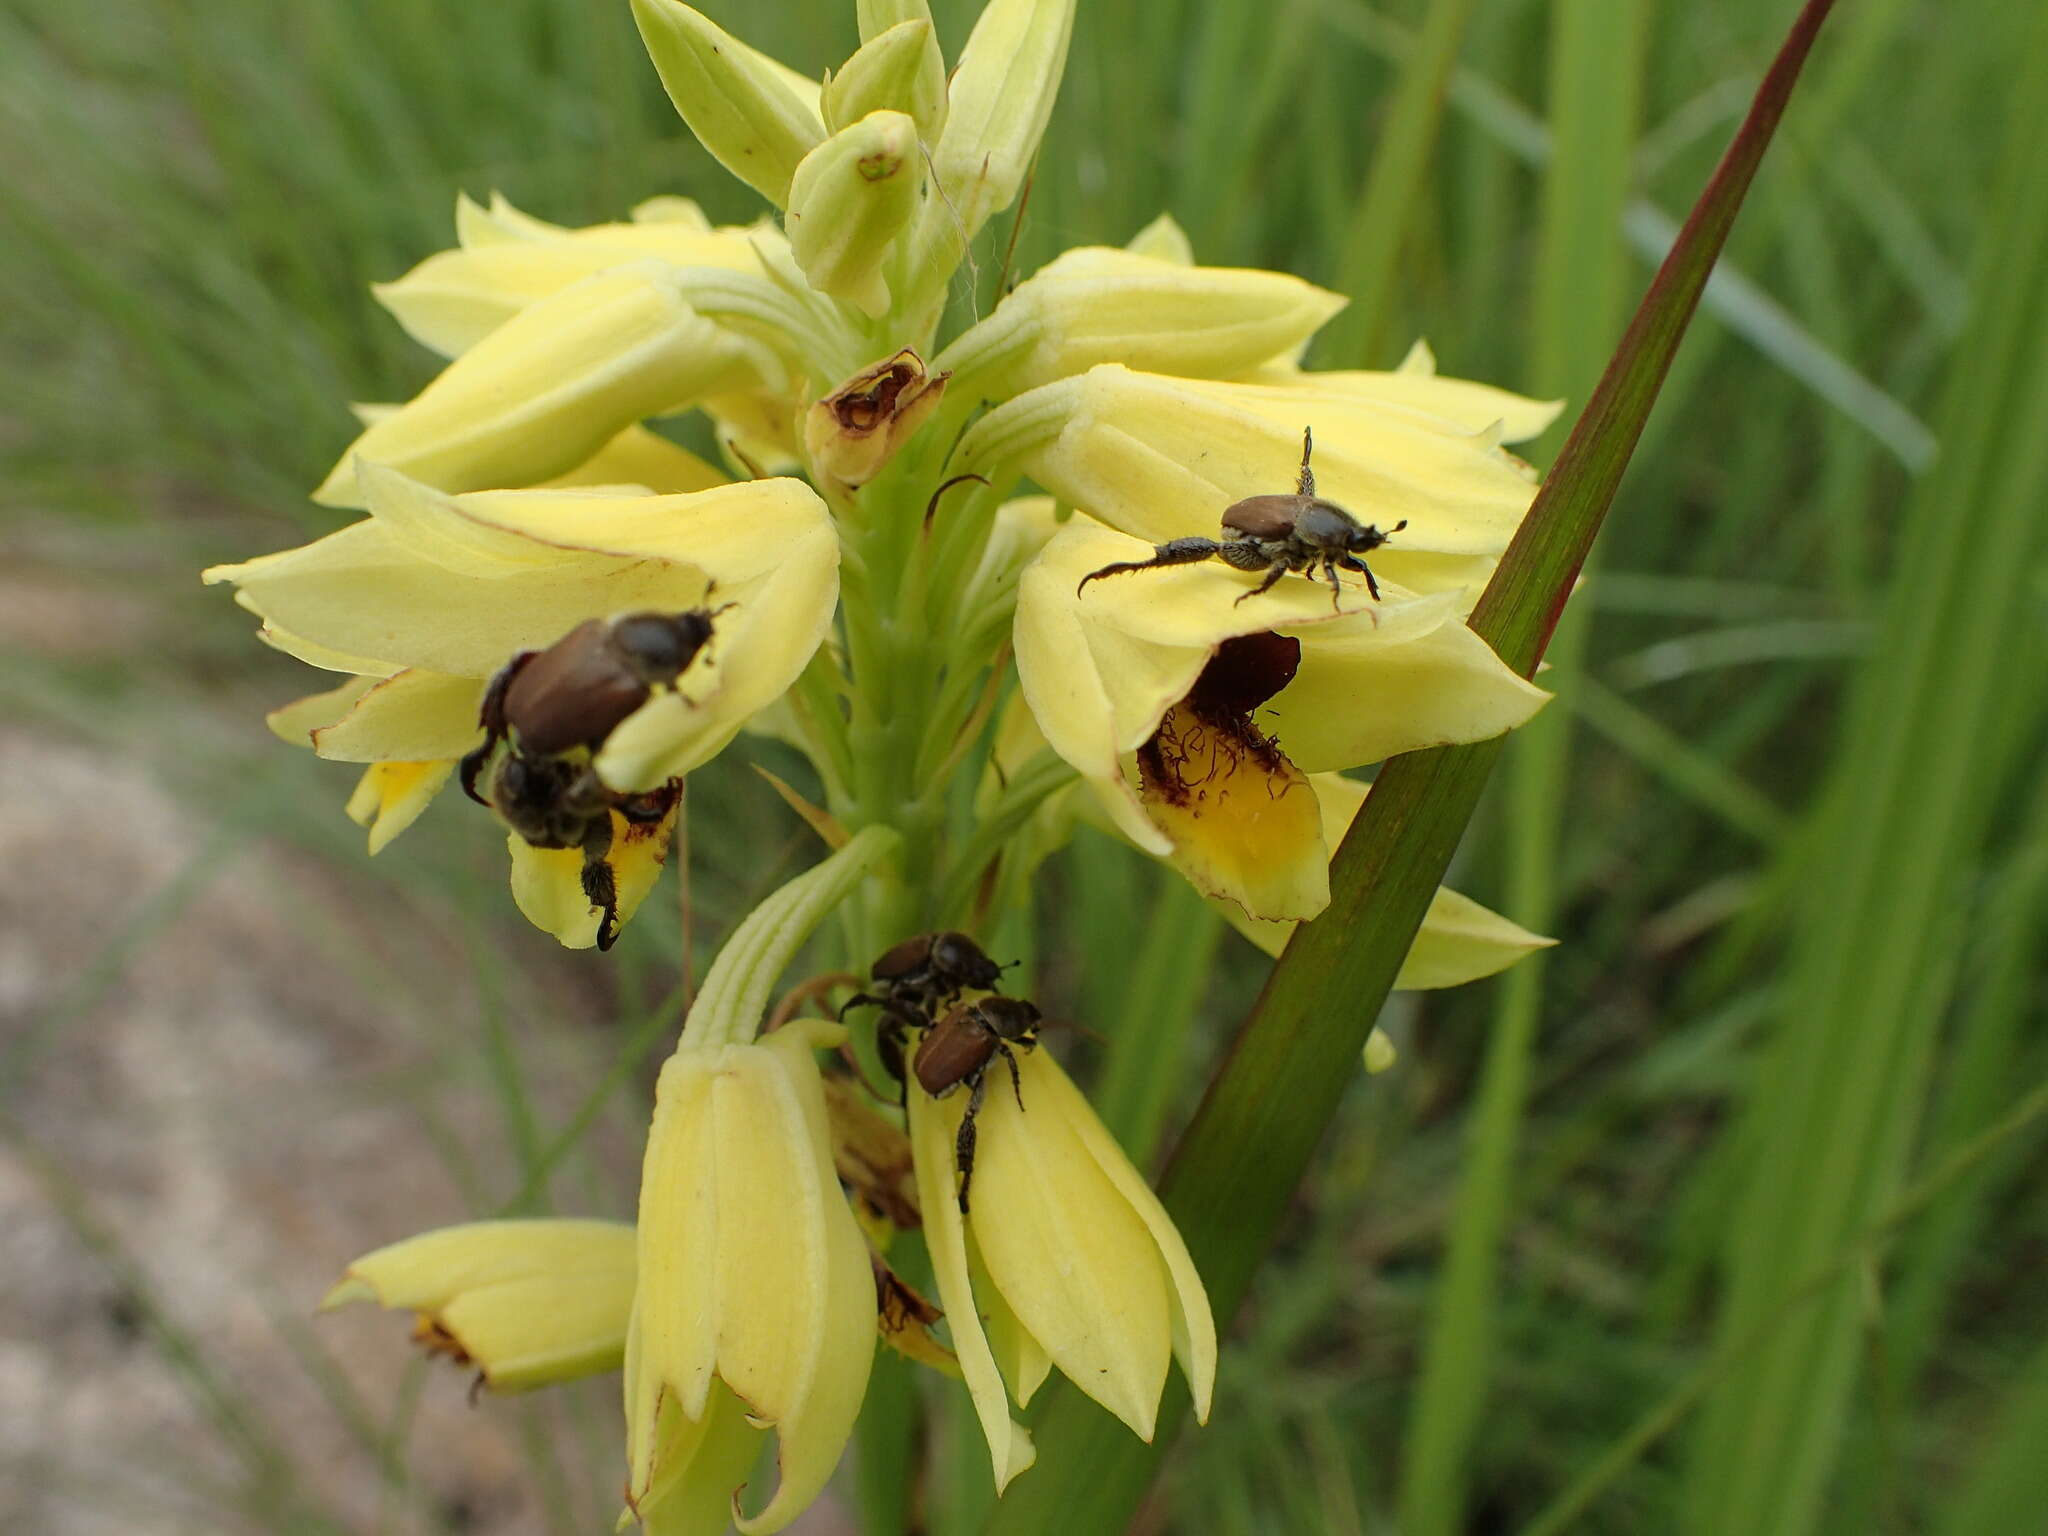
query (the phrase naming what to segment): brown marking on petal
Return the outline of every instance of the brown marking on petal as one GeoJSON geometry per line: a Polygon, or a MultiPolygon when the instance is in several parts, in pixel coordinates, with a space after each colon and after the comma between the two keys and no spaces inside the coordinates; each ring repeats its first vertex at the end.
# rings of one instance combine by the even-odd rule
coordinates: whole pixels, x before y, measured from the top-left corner
{"type": "Polygon", "coordinates": [[[822,1079],[836,1175],[862,1210],[902,1231],[921,1226],[910,1141],[905,1132],[871,1105],[847,1078],[831,1073],[822,1079]]]}
{"type": "Polygon", "coordinates": [[[664,836],[667,821],[674,811],[683,792],[683,780],[678,777],[650,791],[620,797],[614,805],[620,815],[614,829],[617,843],[623,845],[660,840],[664,836]]]}
{"type": "Polygon", "coordinates": [[[1259,729],[1250,718],[1252,711],[1284,689],[1299,669],[1300,641],[1265,631],[1223,641],[1185,698],[1168,710],[1154,734],[1138,749],[1137,760],[1146,794],[1181,809],[1206,798],[1202,786],[1234,770],[1248,757],[1265,770],[1276,797],[1293,787],[1278,742],[1259,729]]]}
{"type": "Polygon", "coordinates": [[[930,1329],[944,1316],[943,1311],[903,1280],[879,1255],[870,1253],[876,1287],[878,1331],[886,1343],[905,1357],[957,1376],[958,1368],[955,1354],[938,1341],[930,1329]]]}

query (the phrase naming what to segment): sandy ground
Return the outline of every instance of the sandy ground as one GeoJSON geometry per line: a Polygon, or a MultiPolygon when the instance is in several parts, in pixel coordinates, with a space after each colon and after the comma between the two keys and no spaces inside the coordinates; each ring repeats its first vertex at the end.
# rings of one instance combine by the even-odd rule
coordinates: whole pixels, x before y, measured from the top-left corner
{"type": "MultiPolygon", "coordinates": [[[[413,1364],[400,1319],[363,1306],[316,1320],[313,1306],[349,1257],[410,1232],[461,1218],[505,1195],[504,1133],[465,991],[470,963],[422,921],[370,921],[345,879],[290,851],[248,842],[219,857],[145,771],[22,728],[0,728],[0,921],[0,1530],[49,1536],[223,1532],[609,1532],[619,1482],[616,1381],[470,1406],[463,1372],[413,1364]]],[[[555,1125],[605,1066],[608,1036],[559,1022],[583,1000],[566,983],[558,995],[525,986],[508,1024],[529,1079],[560,1089],[538,1112],[555,1125]]],[[[557,1190],[611,1190],[612,1214],[630,1207],[634,1144],[617,1133],[601,1139],[596,1171],[557,1190]]],[[[812,1531],[844,1528],[823,1510],[812,1531]]]]}

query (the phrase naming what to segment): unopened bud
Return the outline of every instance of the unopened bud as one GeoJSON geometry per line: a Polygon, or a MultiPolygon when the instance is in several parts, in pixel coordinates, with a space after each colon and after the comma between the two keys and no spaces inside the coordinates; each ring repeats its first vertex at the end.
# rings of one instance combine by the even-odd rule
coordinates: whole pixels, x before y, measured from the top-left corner
{"type": "Polygon", "coordinates": [[[912,19],[893,25],[864,44],[829,81],[822,92],[821,104],[827,128],[837,131],[876,111],[886,109],[908,113],[916,123],[918,136],[927,142],[935,142],[943,126],[946,112],[946,84],[943,60],[929,19],[912,19]]]}
{"type": "Polygon", "coordinates": [[[791,86],[782,67],[729,35],[692,8],[672,0],[633,0],[633,9],[644,42],[666,90],[690,130],[724,167],[780,207],[788,205],[791,179],[800,161],[825,135],[816,113],[791,86]]]}
{"type": "Polygon", "coordinates": [[[868,482],[923,423],[940,402],[949,375],[929,374],[916,352],[907,349],[862,371],[812,406],[805,423],[806,449],[814,470],[853,488],[868,482]]]}
{"type": "Polygon", "coordinates": [[[871,317],[880,317],[889,308],[890,292],[882,267],[892,242],[915,212],[920,181],[916,123],[902,111],[875,111],[837,133],[809,153],[796,170],[790,189],[786,227],[793,255],[813,288],[856,304],[871,317]]]}

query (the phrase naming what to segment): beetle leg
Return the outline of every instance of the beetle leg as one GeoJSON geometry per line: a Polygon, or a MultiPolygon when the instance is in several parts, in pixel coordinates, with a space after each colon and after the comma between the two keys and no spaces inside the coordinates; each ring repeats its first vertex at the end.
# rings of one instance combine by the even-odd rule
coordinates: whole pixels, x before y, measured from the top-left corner
{"type": "Polygon", "coordinates": [[[985,1095],[986,1083],[986,1070],[975,1074],[968,1103],[956,1139],[956,1164],[961,1177],[959,1189],[959,1209],[964,1216],[969,1210],[969,1193],[977,1143],[976,1120],[985,1095]]]}
{"type": "Polygon", "coordinates": [[[490,803],[476,788],[477,780],[490,755],[508,731],[504,711],[505,698],[511,684],[518,674],[538,653],[532,650],[522,650],[506,663],[491,680],[480,703],[479,724],[486,734],[483,743],[462,758],[460,766],[460,779],[464,792],[473,800],[488,807],[490,803]]]}
{"type": "Polygon", "coordinates": [[[582,841],[585,862],[582,873],[582,888],[591,905],[599,908],[601,913],[596,941],[599,951],[608,951],[616,941],[619,925],[616,874],[607,858],[614,837],[610,815],[607,810],[591,824],[582,841]]]}
{"type": "Polygon", "coordinates": [[[1303,453],[1298,476],[1297,495],[1311,497],[1315,496],[1315,480],[1310,464],[1310,458],[1312,451],[1312,426],[1304,428],[1303,453]]]}
{"type": "Polygon", "coordinates": [[[1381,597],[1374,575],[1367,564],[1361,559],[1353,555],[1344,554],[1334,557],[1335,563],[1364,575],[1370,593],[1374,601],[1380,601],[1381,597]]]}
{"type": "Polygon", "coordinates": [[[1283,560],[1268,567],[1265,578],[1259,586],[1240,595],[1235,601],[1235,606],[1252,597],[1263,594],[1272,588],[1290,569],[1289,565],[1283,560]]]}
{"type": "Polygon", "coordinates": [[[1024,1109],[1021,1096],[1021,1081],[1019,1068],[1016,1056],[1009,1044],[999,1040],[995,1042],[997,1050],[1006,1062],[1013,1085],[1013,1093],[1020,1112],[1024,1109]]]}
{"type": "Polygon", "coordinates": [[[1333,612],[1339,611],[1341,605],[1342,591],[1337,575],[1339,561],[1338,557],[1325,555],[1323,562],[1323,573],[1332,593],[1333,612]]]}
{"type": "Polygon", "coordinates": [[[1153,558],[1144,561],[1122,562],[1103,567],[1083,577],[1076,587],[1076,596],[1091,581],[1102,577],[1158,567],[1197,563],[1222,553],[1225,546],[1212,539],[1197,536],[1177,539],[1156,546],[1153,558]]]}

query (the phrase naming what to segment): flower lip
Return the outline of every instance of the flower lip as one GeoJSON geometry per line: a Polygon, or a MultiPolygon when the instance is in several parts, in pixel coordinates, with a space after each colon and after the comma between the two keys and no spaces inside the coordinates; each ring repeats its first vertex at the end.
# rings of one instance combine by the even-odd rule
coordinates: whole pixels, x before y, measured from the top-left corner
{"type": "Polygon", "coordinates": [[[1145,799],[1191,810],[1207,785],[1236,776],[1249,760],[1252,770],[1265,775],[1269,797],[1278,799],[1297,786],[1298,777],[1276,741],[1251,721],[1252,711],[1285,688],[1299,668],[1301,641],[1269,632],[1224,639],[1186,696],[1167,710],[1153,734],[1137,750],[1137,764],[1145,799]]]}

